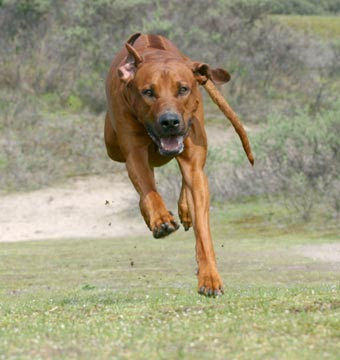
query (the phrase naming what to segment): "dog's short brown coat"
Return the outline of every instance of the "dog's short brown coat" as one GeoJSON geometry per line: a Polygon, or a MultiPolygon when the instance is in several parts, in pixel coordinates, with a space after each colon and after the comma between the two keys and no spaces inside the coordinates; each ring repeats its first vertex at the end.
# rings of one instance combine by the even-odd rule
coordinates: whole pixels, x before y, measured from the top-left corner
{"type": "Polygon", "coordinates": [[[140,209],[146,223],[155,237],[166,236],[178,228],[175,218],[168,210],[156,187],[153,168],[166,163],[175,158],[179,165],[182,176],[182,186],[178,204],[178,212],[181,222],[186,230],[193,226],[196,239],[196,257],[198,265],[198,292],[207,295],[217,295],[223,293],[223,284],[217,269],[209,222],[209,194],[207,178],[204,171],[207,154],[207,140],[204,124],[203,105],[199,85],[210,79],[216,83],[225,83],[230,79],[229,75],[224,69],[212,69],[206,64],[189,60],[168,40],[161,36],[134,34],[128,40],[124,47],[113,60],[106,82],[107,110],[105,125],[105,141],[108,154],[112,160],[126,163],[128,174],[140,197],[140,209]],[[161,118],[170,119],[170,126],[167,120],[161,122],[161,118]]]}

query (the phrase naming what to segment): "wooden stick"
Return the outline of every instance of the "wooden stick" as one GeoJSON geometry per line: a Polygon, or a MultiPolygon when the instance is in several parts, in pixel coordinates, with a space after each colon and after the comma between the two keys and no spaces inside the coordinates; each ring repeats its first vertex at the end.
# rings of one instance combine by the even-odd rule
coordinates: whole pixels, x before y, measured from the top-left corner
{"type": "Polygon", "coordinates": [[[251,165],[254,165],[254,157],[252,153],[248,137],[245,130],[238,117],[218,90],[217,89],[212,81],[208,80],[203,86],[208,93],[211,98],[214,102],[230,121],[232,124],[235,130],[239,136],[243,146],[245,152],[251,165]]]}

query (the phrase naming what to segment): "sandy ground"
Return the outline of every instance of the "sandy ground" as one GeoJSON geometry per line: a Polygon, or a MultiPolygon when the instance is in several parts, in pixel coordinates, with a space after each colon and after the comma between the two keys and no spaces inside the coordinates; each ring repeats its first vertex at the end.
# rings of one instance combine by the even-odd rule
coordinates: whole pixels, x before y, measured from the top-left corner
{"type": "Polygon", "coordinates": [[[135,234],[150,234],[141,216],[138,216],[138,200],[137,195],[127,176],[122,175],[103,178],[93,177],[73,179],[62,185],[26,193],[13,194],[0,197],[0,242],[9,242],[29,240],[64,238],[114,237],[135,234]]]}
{"type": "Polygon", "coordinates": [[[302,255],[309,258],[313,259],[315,261],[327,262],[334,263],[338,263],[340,268],[340,243],[335,243],[331,244],[311,245],[306,245],[297,247],[297,252],[302,255]]]}
{"type": "MultiPolygon", "coordinates": [[[[126,174],[98,177],[75,178],[62,185],[31,192],[0,196],[0,242],[12,242],[30,240],[40,240],[70,238],[94,238],[115,237],[131,235],[151,235],[139,212],[137,194],[126,174]]],[[[338,263],[340,268],[340,244],[324,244],[320,245],[306,245],[296,247],[294,252],[299,255],[307,257],[319,262],[338,263]]]]}

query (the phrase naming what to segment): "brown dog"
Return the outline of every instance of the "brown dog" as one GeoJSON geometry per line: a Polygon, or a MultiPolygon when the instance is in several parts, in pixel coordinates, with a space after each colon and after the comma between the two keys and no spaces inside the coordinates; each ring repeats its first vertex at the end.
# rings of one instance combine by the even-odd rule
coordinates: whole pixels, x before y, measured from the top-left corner
{"type": "Polygon", "coordinates": [[[130,37],[125,46],[114,59],[107,77],[106,90],[108,107],[105,124],[105,141],[108,154],[111,159],[120,162],[125,162],[131,180],[140,196],[140,209],[146,223],[155,238],[164,237],[177,230],[179,226],[173,215],[166,207],[162,198],[157,191],[154,176],[154,167],[161,166],[175,158],[179,165],[182,175],[182,187],[178,204],[178,212],[180,220],[186,230],[193,226],[196,239],[196,257],[198,265],[198,290],[200,294],[215,296],[223,293],[223,284],[217,269],[209,222],[209,194],[207,178],[204,171],[207,154],[207,140],[204,125],[202,98],[199,87],[209,79],[219,84],[229,81],[230,75],[223,69],[212,69],[206,64],[192,61],[187,58],[168,40],[160,36],[135,34],[130,37]]]}

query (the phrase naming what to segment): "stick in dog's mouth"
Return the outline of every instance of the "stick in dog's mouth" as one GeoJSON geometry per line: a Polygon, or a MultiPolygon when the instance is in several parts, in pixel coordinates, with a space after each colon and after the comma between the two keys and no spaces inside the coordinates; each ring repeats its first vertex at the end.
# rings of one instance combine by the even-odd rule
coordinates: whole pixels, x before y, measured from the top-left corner
{"type": "Polygon", "coordinates": [[[208,93],[211,98],[214,102],[231,122],[235,130],[239,136],[243,146],[245,152],[251,165],[254,165],[254,156],[253,156],[247,134],[241,122],[238,117],[224,98],[215,86],[211,80],[207,80],[205,84],[203,85],[205,89],[208,93]]]}

